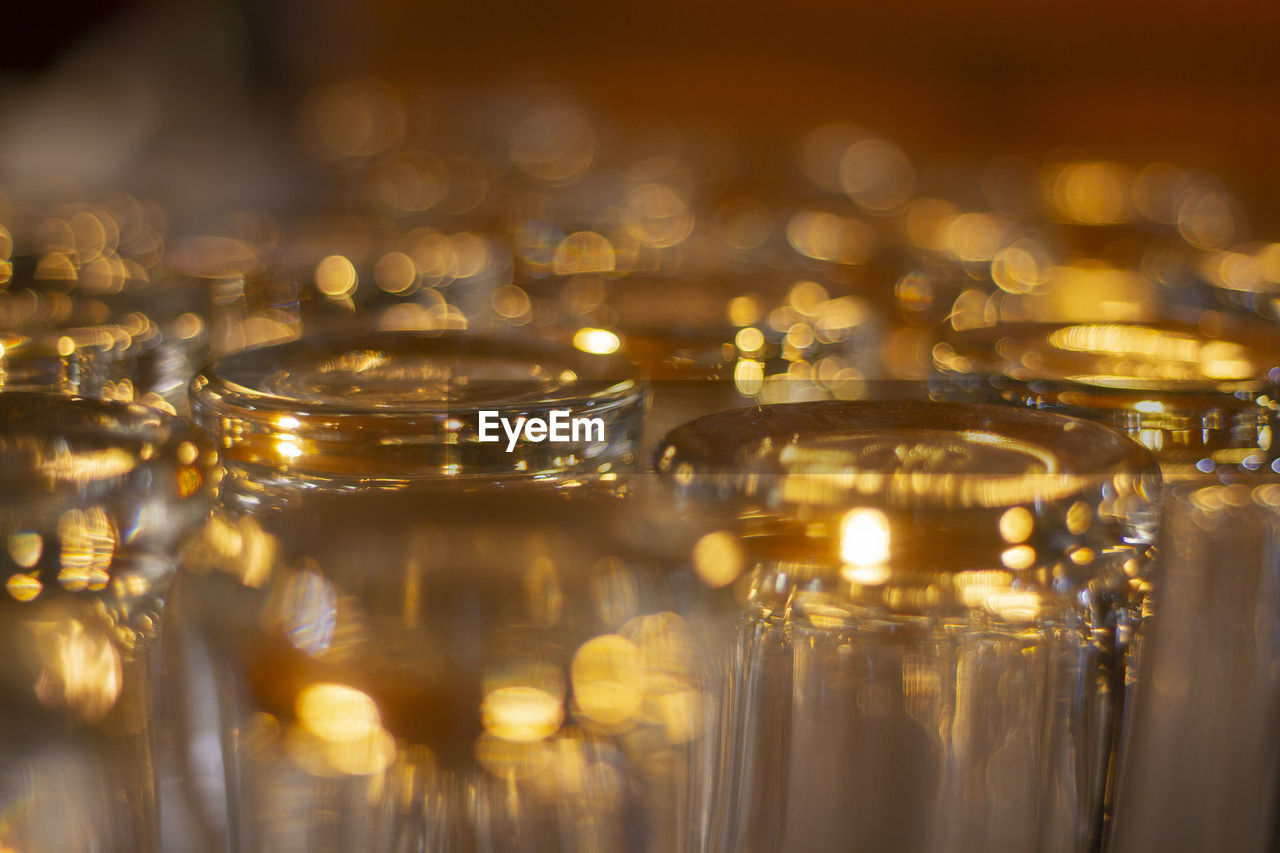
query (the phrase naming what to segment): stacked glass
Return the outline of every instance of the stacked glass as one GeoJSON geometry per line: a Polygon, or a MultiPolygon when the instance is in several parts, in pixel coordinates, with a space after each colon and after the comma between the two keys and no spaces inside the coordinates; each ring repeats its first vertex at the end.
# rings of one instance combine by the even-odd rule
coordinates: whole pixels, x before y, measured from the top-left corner
{"type": "Polygon", "coordinates": [[[1114,431],[1076,419],[984,406],[918,402],[884,403],[822,402],[741,409],[699,419],[670,433],[657,457],[658,472],[681,500],[738,514],[746,558],[741,576],[726,576],[744,602],[737,643],[727,668],[709,849],[779,851],[819,849],[1084,851],[1096,848],[1124,666],[1120,629],[1133,602],[1135,578],[1143,578],[1159,472],[1150,452],[1114,431]]]}

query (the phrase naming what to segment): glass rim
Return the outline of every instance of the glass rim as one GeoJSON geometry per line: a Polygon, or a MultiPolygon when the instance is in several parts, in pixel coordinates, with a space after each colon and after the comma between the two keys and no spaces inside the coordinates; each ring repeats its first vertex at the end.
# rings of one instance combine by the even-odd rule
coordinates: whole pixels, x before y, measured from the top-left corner
{"type": "Polygon", "coordinates": [[[1051,569],[1072,577],[1085,577],[1118,559],[1136,558],[1134,572],[1140,572],[1142,544],[1152,541],[1162,477],[1154,454],[1122,433],[1096,422],[1015,407],[952,402],[894,400],[777,404],[713,414],[669,432],[655,453],[655,469],[678,500],[738,514],[746,547],[765,566],[811,563],[827,581],[875,584],[975,570],[1006,570],[1029,581],[1042,576],[1025,572],[1051,569]]]}
{"type": "Polygon", "coordinates": [[[400,483],[439,478],[482,477],[536,477],[549,472],[586,474],[602,466],[609,470],[620,461],[614,451],[637,429],[649,396],[649,381],[635,364],[619,354],[598,355],[545,342],[462,333],[370,332],[301,338],[229,355],[208,365],[191,383],[192,417],[221,443],[226,464],[261,468],[276,485],[287,485],[300,477],[320,478],[322,488],[380,481],[400,483]],[[600,430],[571,435],[570,441],[521,442],[510,452],[498,419],[596,420],[600,430]],[[480,413],[490,413],[488,441],[498,441],[494,456],[485,455],[480,413]],[[481,376],[470,377],[453,369],[474,358],[481,376]]]}
{"type": "MultiPolygon", "coordinates": [[[[140,404],[38,391],[7,391],[0,395],[0,444],[9,452],[0,470],[0,503],[24,503],[32,497],[23,487],[37,482],[54,489],[61,487],[78,490],[111,483],[136,472],[170,464],[203,469],[202,481],[207,481],[216,467],[216,454],[205,439],[183,419],[158,409],[140,404]]],[[[156,489],[167,488],[171,483],[154,483],[156,489]]]]}
{"type": "Polygon", "coordinates": [[[784,479],[795,471],[795,460],[782,458],[790,448],[827,441],[851,441],[850,450],[865,454],[866,465],[851,468],[851,458],[835,453],[826,471],[820,458],[810,472],[827,478],[851,501],[872,505],[890,503],[924,509],[994,508],[1067,497],[1099,481],[1127,473],[1140,478],[1157,468],[1151,452],[1121,433],[1098,423],[1062,415],[994,405],[907,400],[885,401],[824,401],[760,406],[712,414],[676,428],[663,439],[653,456],[657,473],[683,494],[741,498],[754,488],[751,481],[772,475],[784,479]],[[946,470],[950,462],[923,463],[910,472],[910,463],[884,454],[869,457],[860,441],[880,441],[885,435],[906,443],[914,436],[926,445],[955,439],[965,444],[970,463],[985,455],[992,465],[1023,464],[1024,471],[946,470]],[[762,468],[747,464],[768,455],[777,459],[782,465],[762,468]],[[1010,453],[1026,457],[1020,463],[1010,453]]]}
{"type": "Polygon", "coordinates": [[[1196,476],[1209,473],[1251,472],[1276,459],[1271,437],[1280,426],[1280,350],[1269,327],[1245,317],[1215,315],[1221,326],[1208,332],[1191,323],[1173,320],[1124,323],[1008,323],[951,333],[933,349],[936,392],[945,396],[952,389],[962,396],[990,402],[997,399],[1026,407],[1048,409],[1104,422],[1133,436],[1156,452],[1169,477],[1196,476]],[[1123,365],[1132,350],[1151,349],[1151,355],[1133,351],[1129,367],[1156,364],[1152,357],[1162,347],[1180,351],[1186,370],[1201,370],[1201,376],[1181,379],[1167,377],[1111,377],[1112,381],[1096,381],[1087,369],[1074,376],[1044,368],[1036,360],[1046,348],[1054,346],[1054,337],[1080,337],[1075,351],[1060,355],[1066,365],[1123,365]],[[1032,361],[1010,365],[1010,359],[1019,353],[1032,353],[1032,361]],[[1091,336],[1100,350],[1117,343],[1108,353],[1089,353],[1091,336]]]}
{"type": "Polygon", "coordinates": [[[495,396],[486,400],[452,404],[449,400],[415,400],[402,404],[382,403],[362,404],[358,399],[318,400],[255,386],[253,362],[275,357],[281,370],[325,359],[333,359],[351,351],[381,347],[424,358],[462,358],[480,356],[489,361],[529,366],[544,366],[538,359],[556,359],[557,376],[569,390],[551,398],[539,393],[534,408],[577,403],[597,405],[613,399],[627,397],[645,384],[646,377],[634,363],[621,356],[592,354],[574,348],[537,341],[466,333],[439,333],[404,331],[368,331],[359,333],[306,336],[243,350],[206,364],[192,383],[192,395],[213,409],[223,406],[289,413],[302,409],[310,413],[344,416],[413,414],[420,415],[446,414],[517,405],[530,405],[526,397],[495,396]],[[578,383],[585,393],[571,393],[578,383]],[[573,373],[564,381],[564,371],[573,373]]]}
{"type": "MultiPolygon", "coordinates": [[[[1140,400],[1153,399],[1187,410],[1241,399],[1241,395],[1260,395],[1280,391],[1280,349],[1262,325],[1240,317],[1224,318],[1222,334],[1209,334],[1192,323],[1168,319],[1118,322],[1032,322],[1008,321],[961,331],[950,330],[933,351],[933,366],[948,378],[989,378],[1027,385],[1096,394],[1101,401],[1109,397],[1140,400]],[[1024,357],[1033,346],[1044,344],[1053,349],[1063,345],[1052,338],[1084,338],[1073,349],[1069,342],[1058,352],[1074,354],[1082,363],[1094,358],[1096,367],[1107,358],[1148,357],[1142,347],[1159,346],[1161,337],[1187,351],[1182,360],[1188,365],[1199,365],[1199,373],[1186,378],[1106,374],[1103,370],[1073,371],[1053,363],[1030,366],[1012,360],[1013,353],[1000,354],[998,347],[1022,346],[1024,357]],[[1204,350],[1211,346],[1219,346],[1216,362],[1204,350]],[[1187,359],[1194,349],[1197,360],[1187,359]]],[[[1198,368],[1188,367],[1189,375],[1198,368]]]]}

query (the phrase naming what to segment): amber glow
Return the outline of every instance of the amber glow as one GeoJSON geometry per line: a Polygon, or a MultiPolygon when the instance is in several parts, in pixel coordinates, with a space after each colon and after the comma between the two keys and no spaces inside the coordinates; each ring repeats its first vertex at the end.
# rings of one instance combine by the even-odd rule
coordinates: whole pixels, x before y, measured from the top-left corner
{"type": "Polygon", "coordinates": [[[593,328],[580,328],[574,335],[573,342],[575,347],[584,352],[600,355],[606,355],[616,352],[620,346],[620,340],[615,333],[605,329],[593,328]]]}
{"type": "Polygon", "coordinates": [[[632,642],[618,635],[601,635],[583,644],[574,655],[571,670],[575,701],[584,716],[590,720],[611,727],[623,725],[632,720],[639,711],[645,695],[643,660],[639,649],[632,642]]]}

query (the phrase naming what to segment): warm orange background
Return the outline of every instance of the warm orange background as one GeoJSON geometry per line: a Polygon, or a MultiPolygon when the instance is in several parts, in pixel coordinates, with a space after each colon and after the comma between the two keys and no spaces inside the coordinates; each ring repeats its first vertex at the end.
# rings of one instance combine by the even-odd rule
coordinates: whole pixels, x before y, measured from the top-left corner
{"type": "Polygon", "coordinates": [[[1045,153],[1059,146],[1135,162],[1163,159],[1216,171],[1257,210],[1280,212],[1280,2],[1215,3],[1208,0],[1034,2],[1012,0],[896,2],[669,0],[649,2],[531,2],[527,0],[351,3],[330,0],[289,7],[310,19],[293,51],[304,77],[321,79],[349,71],[384,74],[405,81],[549,82],[567,85],[609,103],[652,110],[708,109],[794,123],[845,117],[897,138],[914,154],[1045,153]]]}

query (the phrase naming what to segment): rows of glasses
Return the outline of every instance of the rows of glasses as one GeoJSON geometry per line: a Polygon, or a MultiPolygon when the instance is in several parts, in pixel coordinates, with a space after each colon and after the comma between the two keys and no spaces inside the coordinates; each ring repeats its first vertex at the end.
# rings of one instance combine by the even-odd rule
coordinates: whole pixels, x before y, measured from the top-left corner
{"type": "Polygon", "coordinates": [[[1241,207],[1212,177],[1162,164],[1000,159],[973,169],[911,161],[897,145],[848,124],[824,125],[798,138],[714,121],[626,120],[561,100],[480,93],[405,93],[371,80],[317,90],[298,111],[301,148],[326,176],[304,214],[236,214],[213,234],[172,233],[159,206],[116,193],[64,204],[5,206],[0,314],[0,444],[6,571],[0,845],[26,850],[1032,851],[1269,849],[1278,791],[1280,464],[1271,448],[1280,362],[1273,335],[1277,245],[1248,241],[1241,207]],[[565,413],[564,439],[484,428],[485,412],[527,423],[565,413]]]}
{"type": "Polygon", "coordinates": [[[703,118],[669,120],[590,111],[565,99],[514,97],[511,93],[403,92],[376,81],[351,81],[312,92],[298,111],[297,138],[322,178],[292,213],[241,213],[208,222],[206,235],[171,234],[161,208],[118,193],[43,207],[4,205],[0,246],[11,281],[2,318],[54,361],[71,360],[70,377],[45,378],[53,366],[25,382],[80,387],[78,359],[146,362],[143,387],[134,389],[103,365],[93,396],[156,395],[179,407],[185,401],[181,378],[207,356],[353,323],[389,330],[504,332],[514,329],[544,336],[601,328],[666,365],[730,374],[748,398],[776,403],[797,396],[858,396],[861,381],[926,378],[938,327],[1006,320],[1142,319],[1222,305],[1266,314],[1278,274],[1275,245],[1250,240],[1240,204],[1210,176],[1158,163],[1139,168],[1056,155],[1039,163],[1007,157],[969,166],[911,161],[895,144],[849,124],[834,123],[796,134],[703,118]]]}
{"type": "MultiPolygon", "coordinates": [[[[1090,849],[1101,827],[1103,789],[1112,771],[1126,651],[1121,636],[1150,555],[1144,530],[1160,477],[1152,454],[1119,433],[1083,420],[973,404],[823,402],[740,409],[696,420],[669,433],[657,459],[663,486],[599,475],[600,488],[570,488],[582,475],[478,469],[441,473],[434,467],[302,482],[267,478],[219,491],[214,443],[226,448],[223,483],[261,468],[234,455],[235,419],[197,436],[180,419],[136,405],[13,391],[3,395],[11,573],[6,618],[16,656],[8,683],[9,843],[24,849],[155,849],[155,736],[177,747],[162,804],[190,812],[191,835],[168,844],[252,850],[648,850],[833,849],[850,841],[906,849],[1090,849]]],[[[277,467],[332,453],[298,442],[277,467]]],[[[368,443],[401,428],[395,419],[364,426],[368,443]]],[[[405,340],[355,341],[360,358],[405,340]]],[[[449,402],[450,415],[465,421],[467,403],[449,402]]]]}

